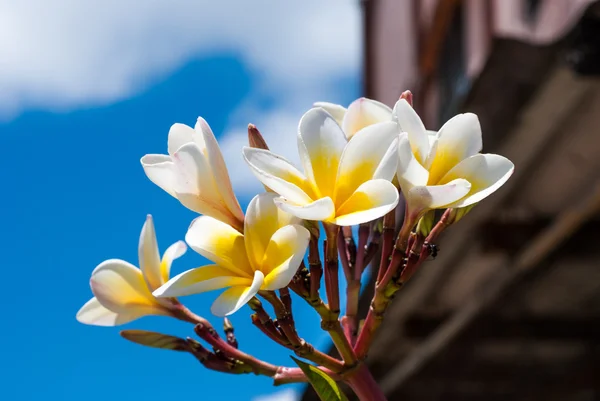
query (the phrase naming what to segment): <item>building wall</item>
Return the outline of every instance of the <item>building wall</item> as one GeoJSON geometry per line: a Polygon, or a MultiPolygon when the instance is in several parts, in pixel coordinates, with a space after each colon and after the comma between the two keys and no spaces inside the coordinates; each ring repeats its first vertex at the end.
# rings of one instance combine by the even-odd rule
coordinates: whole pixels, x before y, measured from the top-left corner
{"type": "Polygon", "coordinates": [[[462,92],[468,92],[469,84],[482,70],[491,51],[492,38],[510,38],[537,45],[550,45],[565,35],[594,0],[364,0],[366,40],[366,94],[392,106],[403,90],[410,89],[417,95],[417,107],[430,127],[437,127],[443,116],[453,111],[452,103],[459,100],[462,92]],[[447,43],[457,35],[461,36],[461,43],[447,43]],[[453,99],[448,97],[455,92],[453,99]]]}

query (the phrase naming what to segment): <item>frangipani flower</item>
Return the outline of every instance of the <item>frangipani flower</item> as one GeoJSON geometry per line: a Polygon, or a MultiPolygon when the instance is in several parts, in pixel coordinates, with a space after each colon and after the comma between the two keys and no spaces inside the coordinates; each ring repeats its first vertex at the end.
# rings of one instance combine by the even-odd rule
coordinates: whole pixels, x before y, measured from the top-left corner
{"type": "Polygon", "coordinates": [[[347,109],[340,105],[324,102],[318,102],[314,103],[314,107],[320,107],[324,109],[332,115],[336,121],[341,127],[347,138],[350,139],[360,130],[370,125],[378,123],[392,120],[392,109],[388,106],[375,100],[361,97],[350,104],[347,109]]]}
{"type": "Polygon", "coordinates": [[[154,292],[155,297],[171,297],[187,295],[227,288],[214,302],[211,308],[212,313],[218,316],[230,315],[247,303],[260,290],[273,291],[287,286],[292,279],[305,255],[310,236],[308,230],[299,224],[300,220],[277,208],[274,203],[275,193],[264,193],[255,197],[249,204],[242,234],[229,225],[208,216],[202,216],[194,220],[186,235],[186,241],[194,250],[215,263],[215,264],[189,270],[178,275],[154,292]]]}
{"type": "Polygon", "coordinates": [[[173,305],[172,301],[167,299],[156,299],[151,292],[167,282],[172,262],[184,254],[187,248],[183,241],[179,241],[169,247],[164,254],[162,260],[160,259],[152,216],[148,216],[141,232],[138,249],[140,269],[125,261],[118,259],[106,260],[96,267],[92,273],[90,284],[94,297],[87,302],[77,313],[77,319],[80,323],[102,326],[115,326],[124,324],[147,315],[171,315],[170,311],[173,305]]]}
{"type": "Polygon", "coordinates": [[[513,163],[505,157],[493,154],[479,154],[482,147],[482,135],[478,117],[471,113],[460,114],[447,121],[436,135],[426,131],[422,121],[412,107],[402,98],[394,107],[394,115],[403,130],[399,145],[398,180],[408,202],[409,216],[416,219],[428,210],[440,208],[460,208],[475,204],[494,192],[508,180],[514,169],[513,163]]]}
{"type": "Polygon", "coordinates": [[[213,217],[227,223],[240,231],[243,227],[244,215],[234,194],[227,169],[222,155],[214,134],[204,119],[199,117],[194,128],[181,124],[174,124],[169,131],[168,140],[168,155],[149,154],[142,157],[141,162],[145,172],[150,180],[171,195],[179,200],[184,206],[198,213],[213,217]]]}
{"type": "Polygon", "coordinates": [[[257,178],[266,186],[281,196],[275,201],[280,208],[301,219],[322,221],[343,226],[353,225],[371,221],[384,215],[395,207],[399,198],[398,191],[391,182],[394,176],[397,163],[397,148],[399,128],[397,123],[390,121],[374,124],[362,129],[347,141],[341,128],[332,116],[321,107],[309,110],[302,118],[299,124],[298,149],[305,173],[301,172],[285,159],[266,150],[245,147],[243,151],[244,158],[257,178]]]}

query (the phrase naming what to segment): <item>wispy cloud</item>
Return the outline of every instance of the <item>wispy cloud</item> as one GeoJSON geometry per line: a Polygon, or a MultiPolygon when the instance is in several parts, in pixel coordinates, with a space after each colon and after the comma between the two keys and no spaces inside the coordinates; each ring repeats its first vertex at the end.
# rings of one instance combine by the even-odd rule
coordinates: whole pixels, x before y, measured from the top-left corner
{"type": "Polygon", "coordinates": [[[243,1],[181,0],[106,0],[99,1],[61,0],[22,0],[0,2],[0,117],[9,118],[28,108],[51,110],[68,110],[80,107],[107,104],[131,95],[195,57],[225,51],[237,53],[250,69],[265,77],[265,86],[277,82],[296,82],[298,87],[307,80],[324,83],[332,76],[358,67],[360,57],[357,51],[360,34],[357,30],[359,15],[357,0],[312,0],[277,2],[266,0],[243,1]]]}

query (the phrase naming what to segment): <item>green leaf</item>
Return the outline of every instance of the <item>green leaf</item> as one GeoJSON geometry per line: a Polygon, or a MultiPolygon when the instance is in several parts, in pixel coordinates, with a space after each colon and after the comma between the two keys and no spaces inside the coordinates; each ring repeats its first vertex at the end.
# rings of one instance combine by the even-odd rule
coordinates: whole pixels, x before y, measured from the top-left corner
{"type": "Polygon", "coordinates": [[[184,339],[160,333],[142,330],[124,330],[119,333],[122,337],[132,342],[142,345],[155,348],[179,351],[187,351],[188,349],[187,343],[184,339]]]}
{"type": "Polygon", "coordinates": [[[306,363],[293,357],[290,357],[293,359],[303,372],[321,400],[324,401],[348,401],[348,400],[335,381],[324,372],[317,367],[306,363]]]}

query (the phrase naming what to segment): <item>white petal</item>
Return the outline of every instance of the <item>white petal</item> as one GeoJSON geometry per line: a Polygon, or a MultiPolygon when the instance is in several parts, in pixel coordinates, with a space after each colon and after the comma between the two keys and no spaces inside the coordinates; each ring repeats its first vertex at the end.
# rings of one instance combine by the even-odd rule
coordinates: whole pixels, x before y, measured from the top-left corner
{"type": "Polygon", "coordinates": [[[187,250],[187,244],[183,241],[177,241],[177,242],[168,247],[163,256],[161,262],[161,276],[163,284],[169,280],[171,267],[173,261],[184,255],[187,250]]]}
{"type": "Polygon", "coordinates": [[[266,250],[274,234],[281,228],[290,224],[300,223],[300,219],[288,213],[277,207],[274,201],[278,196],[277,194],[271,192],[260,194],[254,197],[251,201],[248,207],[244,224],[244,241],[249,260],[255,270],[260,269],[266,250]]]}
{"type": "Polygon", "coordinates": [[[275,204],[284,211],[304,220],[327,221],[333,218],[335,214],[335,206],[332,199],[329,197],[325,197],[305,205],[298,205],[281,198],[275,199],[275,204]]]}
{"type": "Polygon", "coordinates": [[[378,167],[373,175],[373,179],[382,179],[392,181],[395,176],[397,172],[398,156],[398,151],[399,137],[396,137],[384,155],[378,167]]]}
{"type": "Polygon", "coordinates": [[[193,250],[222,267],[229,269],[235,275],[243,277],[252,277],[254,273],[248,260],[244,242],[244,236],[238,231],[229,225],[213,218],[206,216],[202,216],[195,219],[190,226],[186,234],[185,239],[188,244],[193,250]]]}
{"type": "Polygon", "coordinates": [[[342,122],[341,126],[348,139],[352,138],[360,130],[370,125],[392,120],[392,109],[388,106],[380,102],[362,97],[356,100],[350,104],[342,122]]]}
{"type": "Polygon", "coordinates": [[[463,179],[457,179],[443,185],[423,186],[413,187],[406,195],[409,210],[411,214],[416,214],[428,210],[440,208],[444,208],[465,196],[471,188],[471,184],[467,181],[463,179]]]}
{"type": "Polygon", "coordinates": [[[427,185],[429,173],[417,160],[412,152],[408,138],[406,134],[402,134],[399,141],[398,148],[398,165],[397,176],[402,190],[406,195],[414,186],[423,186],[427,185]]]}
{"type": "Polygon", "coordinates": [[[253,173],[262,183],[273,191],[294,202],[300,204],[310,203],[312,200],[305,190],[312,192],[310,184],[304,175],[285,159],[267,150],[247,147],[243,147],[243,156],[253,173]]]}
{"type": "Polygon", "coordinates": [[[141,163],[145,173],[150,180],[151,181],[172,196],[176,197],[175,189],[177,180],[175,167],[170,157],[166,155],[149,154],[141,157],[141,163]]]}
{"type": "Polygon", "coordinates": [[[298,225],[290,225],[283,227],[273,234],[266,251],[261,265],[261,270],[266,273],[264,283],[261,289],[274,291],[282,288],[288,285],[294,276],[303,259],[310,240],[310,234],[308,230],[302,226],[298,225]]]}
{"type": "Polygon", "coordinates": [[[160,309],[160,305],[150,292],[143,277],[142,272],[134,266],[122,260],[116,259],[112,259],[104,262],[97,266],[92,273],[90,281],[91,288],[95,296],[102,305],[114,312],[121,313],[131,313],[136,307],[147,312],[146,314],[165,314],[160,309]]]}
{"type": "Polygon", "coordinates": [[[98,300],[94,297],[85,304],[82,307],[77,313],[76,318],[80,323],[98,326],[116,326],[128,323],[142,316],[136,313],[115,313],[101,305],[98,300]]]}
{"type": "Polygon", "coordinates": [[[215,177],[209,163],[207,156],[195,142],[183,145],[174,155],[173,158],[177,172],[177,186],[175,189],[178,198],[183,205],[196,212],[210,216],[225,222],[229,224],[237,229],[241,230],[243,225],[240,216],[234,215],[231,211],[224,203],[215,181],[215,177]]]}
{"type": "Polygon", "coordinates": [[[382,178],[391,180],[395,173],[397,161],[397,150],[390,154],[390,147],[394,147],[400,132],[398,124],[391,121],[387,121],[367,126],[354,135],[345,148],[340,161],[336,183],[335,202],[338,206],[345,202],[360,185],[375,178],[376,173],[382,178]]]}
{"type": "Polygon", "coordinates": [[[162,285],[166,280],[163,281],[161,270],[161,262],[152,215],[148,215],[145,222],[140,235],[138,249],[138,255],[140,267],[149,289],[152,291],[162,285]]]}
{"type": "Polygon", "coordinates": [[[211,311],[215,316],[222,317],[230,315],[237,311],[253,297],[254,297],[261,287],[264,281],[264,276],[262,272],[256,270],[251,286],[238,286],[232,287],[224,291],[214,302],[211,307],[211,311]]]}
{"type": "Polygon", "coordinates": [[[457,165],[444,176],[441,182],[445,182],[459,178],[463,178],[469,181],[472,185],[471,189],[467,196],[450,206],[452,207],[465,207],[480,201],[494,192],[504,184],[510,177],[514,170],[514,164],[509,160],[503,156],[492,154],[477,154],[466,159],[457,165]]]}
{"type": "Polygon", "coordinates": [[[183,145],[194,141],[194,136],[195,132],[193,128],[187,125],[178,123],[172,125],[169,131],[168,138],[168,152],[171,156],[183,145]]]}
{"type": "Polygon", "coordinates": [[[482,136],[480,124],[476,115],[472,113],[466,113],[457,115],[446,122],[438,133],[436,144],[437,146],[433,160],[429,169],[430,175],[430,183],[438,183],[442,177],[456,165],[465,159],[478,153],[482,148],[482,136]]]}
{"type": "Polygon", "coordinates": [[[346,112],[346,108],[340,105],[332,103],[324,102],[316,102],[312,105],[315,107],[320,107],[324,109],[333,116],[337,123],[341,126],[346,112]]]}
{"type": "Polygon", "coordinates": [[[202,135],[206,148],[207,155],[213,176],[222,199],[225,204],[233,216],[241,222],[244,220],[244,216],[233,190],[227,168],[217,141],[209,125],[203,118],[199,117],[196,124],[195,128],[197,135],[202,135]]]}
{"type": "Polygon", "coordinates": [[[405,99],[400,99],[396,104],[394,108],[394,116],[400,125],[403,131],[407,132],[409,141],[413,152],[420,163],[424,163],[429,153],[430,148],[429,141],[429,137],[421,119],[415,111],[405,99]]]}
{"type": "Polygon", "coordinates": [[[362,184],[352,195],[336,212],[335,224],[342,226],[349,226],[369,222],[381,217],[396,207],[399,200],[399,193],[395,186],[389,181],[380,179],[368,181],[362,184]]]}
{"type": "Polygon", "coordinates": [[[347,142],[344,133],[331,115],[321,108],[313,108],[304,114],[299,123],[298,143],[299,153],[307,176],[311,181],[317,197],[332,196],[334,189],[336,176],[340,159],[344,148],[347,142]]]}
{"type": "Polygon", "coordinates": [[[154,291],[153,295],[157,297],[177,297],[200,293],[233,286],[250,286],[252,282],[252,278],[234,276],[230,270],[216,265],[210,265],[186,271],[174,277],[161,287],[154,291]]]}

